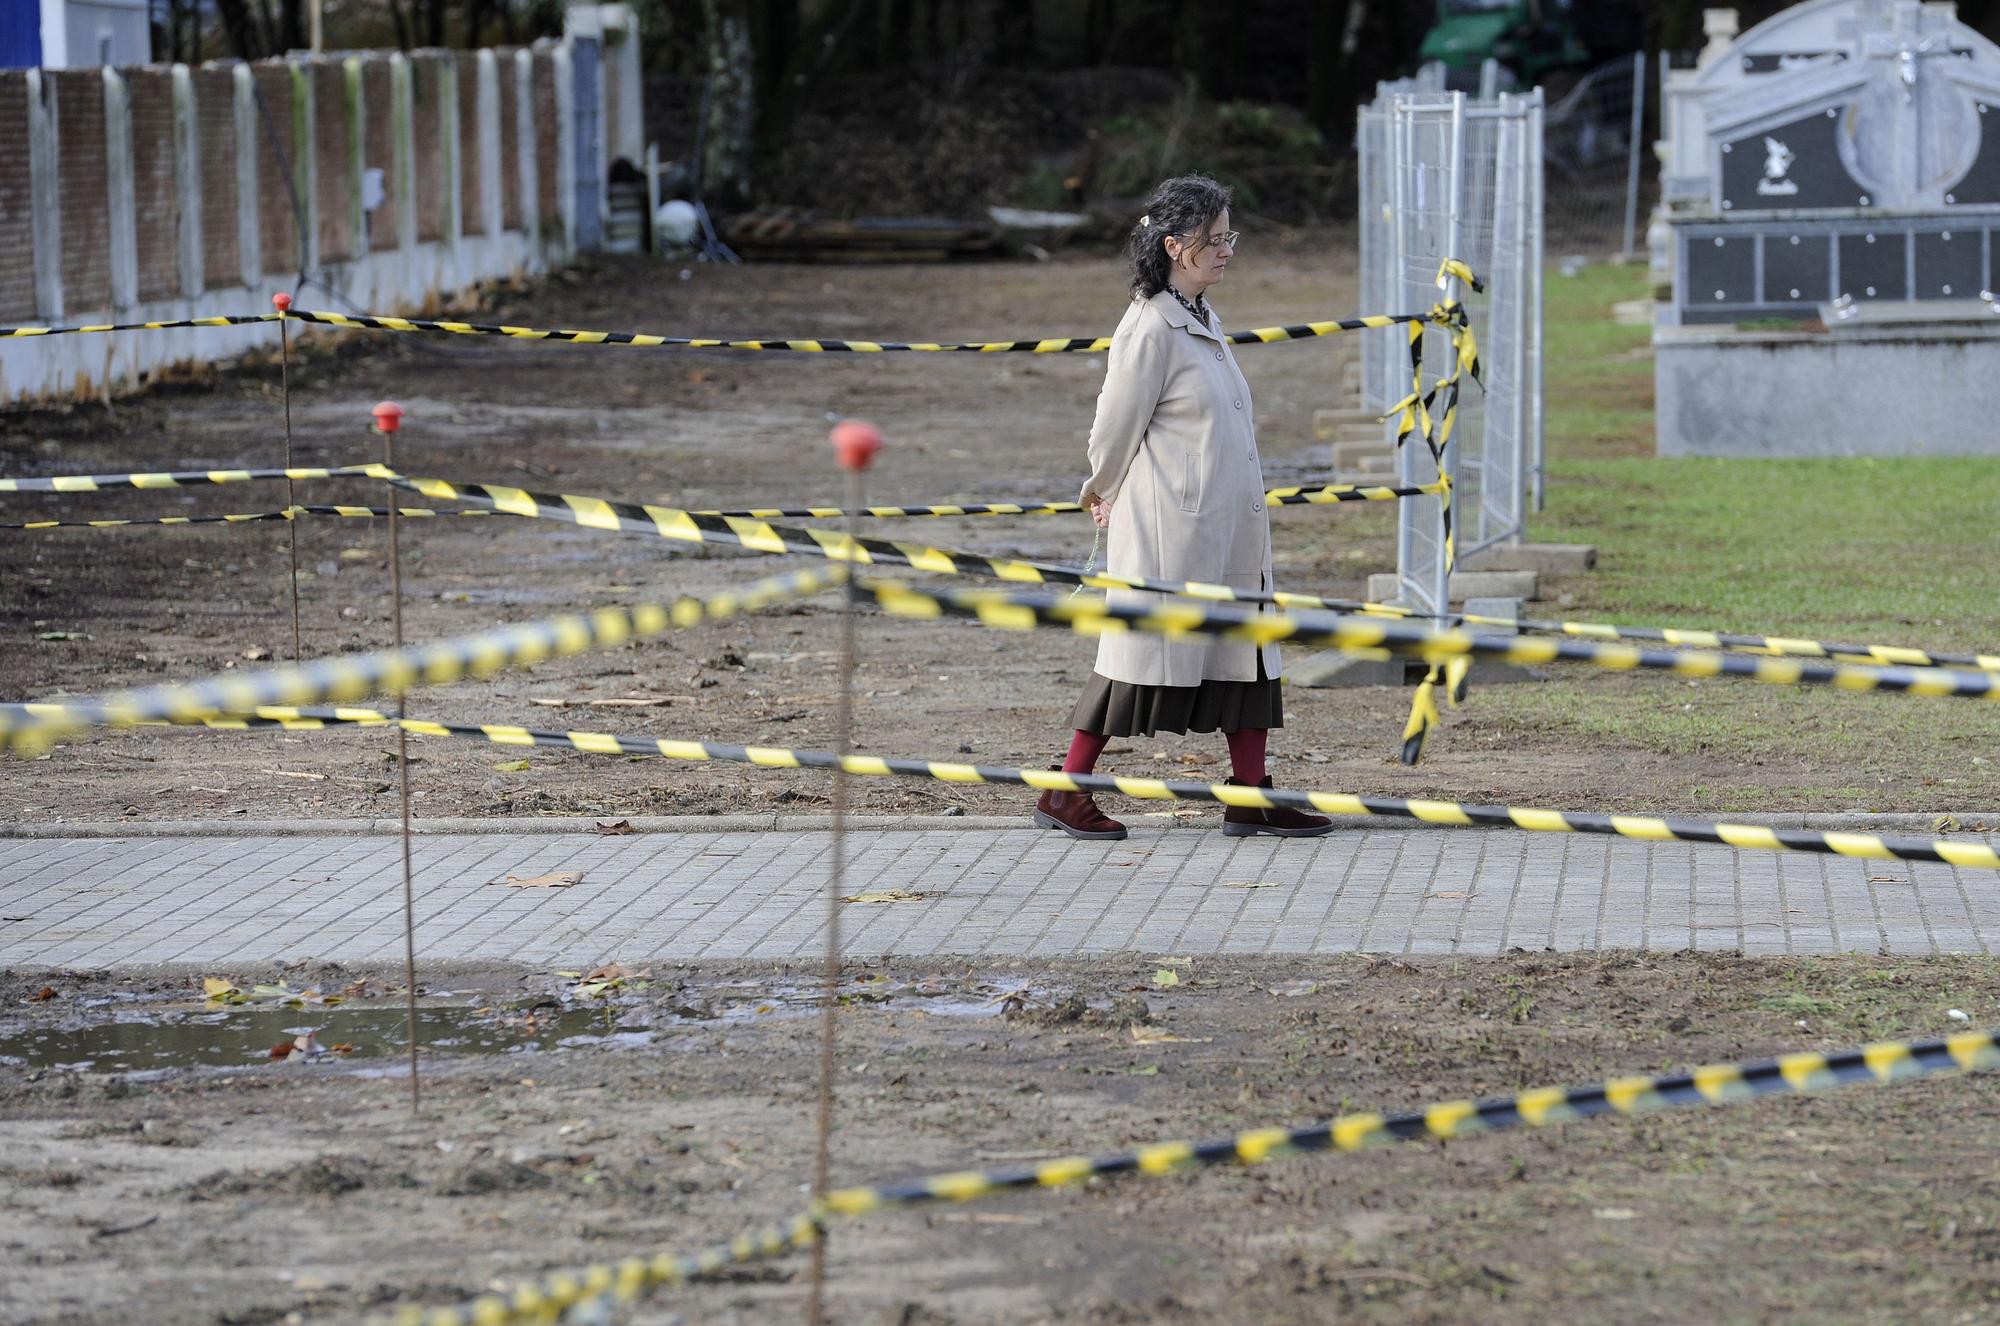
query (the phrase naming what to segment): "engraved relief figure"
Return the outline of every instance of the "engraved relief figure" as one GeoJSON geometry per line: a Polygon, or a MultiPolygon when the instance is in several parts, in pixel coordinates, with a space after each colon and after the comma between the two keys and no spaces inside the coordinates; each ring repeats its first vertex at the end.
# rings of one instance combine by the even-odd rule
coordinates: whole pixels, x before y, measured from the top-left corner
{"type": "Polygon", "coordinates": [[[1766,135],[1764,142],[1767,154],[1764,169],[1764,176],[1757,183],[1757,194],[1764,196],[1789,196],[1798,193],[1797,182],[1787,177],[1789,168],[1796,158],[1795,154],[1785,143],[1766,135]]]}

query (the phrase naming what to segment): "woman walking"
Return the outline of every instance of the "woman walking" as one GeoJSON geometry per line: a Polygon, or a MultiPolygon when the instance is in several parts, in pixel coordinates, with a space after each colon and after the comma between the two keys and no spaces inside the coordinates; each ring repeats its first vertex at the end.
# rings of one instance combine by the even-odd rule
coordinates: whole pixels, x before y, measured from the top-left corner
{"type": "MultiPolygon", "coordinates": [[[[1108,538],[1107,570],[1113,575],[1211,583],[1267,592],[1273,588],[1271,547],[1249,390],[1204,294],[1224,277],[1238,237],[1230,226],[1228,189],[1203,175],[1170,178],[1157,187],[1127,244],[1133,300],[1115,334],[1087,448],[1091,473],[1079,499],[1108,538]]],[[[1074,734],[1063,771],[1089,774],[1110,736],[1221,731],[1227,741],[1234,785],[1271,786],[1264,762],[1269,729],[1283,725],[1278,647],[1125,631],[1101,635],[1095,669],[1070,717],[1074,734]]],[[[1127,829],[1104,814],[1088,793],[1044,792],[1033,817],[1038,824],[1086,839],[1124,839],[1127,829]]],[[[1225,815],[1225,835],[1315,836],[1332,830],[1330,819],[1287,809],[1263,810],[1229,807],[1225,815]]],[[[1141,607],[1163,596],[1141,591],[1110,591],[1111,601],[1141,607]]]]}

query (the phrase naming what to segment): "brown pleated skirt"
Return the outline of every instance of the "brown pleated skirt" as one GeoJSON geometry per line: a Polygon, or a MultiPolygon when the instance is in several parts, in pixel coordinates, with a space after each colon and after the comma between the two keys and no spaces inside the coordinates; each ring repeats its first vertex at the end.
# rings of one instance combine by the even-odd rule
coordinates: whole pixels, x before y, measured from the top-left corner
{"type": "Polygon", "coordinates": [[[1112,736],[1156,735],[1160,730],[1178,734],[1283,727],[1281,682],[1265,676],[1260,649],[1256,681],[1204,680],[1195,688],[1113,682],[1094,670],[1071,714],[1070,726],[1076,730],[1112,736]]]}

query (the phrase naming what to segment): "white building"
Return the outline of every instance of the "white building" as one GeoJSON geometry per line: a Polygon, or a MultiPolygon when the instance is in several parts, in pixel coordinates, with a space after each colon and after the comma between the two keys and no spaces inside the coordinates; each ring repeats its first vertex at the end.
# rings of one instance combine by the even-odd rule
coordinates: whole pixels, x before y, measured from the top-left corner
{"type": "Polygon", "coordinates": [[[8,12],[0,22],[0,67],[70,68],[150,63],[152,57],[149,0],[15,0],[4,7],[8,12]]]}

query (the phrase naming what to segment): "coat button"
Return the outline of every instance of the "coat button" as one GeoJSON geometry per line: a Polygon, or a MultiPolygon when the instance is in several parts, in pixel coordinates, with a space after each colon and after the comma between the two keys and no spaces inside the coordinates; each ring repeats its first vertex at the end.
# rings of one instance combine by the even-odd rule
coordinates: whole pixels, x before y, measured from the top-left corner
{"type": "Polygon", "coordinates": [[[1217,351],[1215,355],[1216,359],[1219,361],[1224,359],[1224,353],[1221,351],[1217,351]]]}
{"type": "Polygon", "coordinates": [[[1243,407],[1243,403],[1240,399],[1233,401],[1234,408],[1241,410],[1243,407]]]}
{"type": "Polygon", "coordinates": [[[1262,502],[1252,502],[1252,511],[1262,510],[1262,502]]]}

